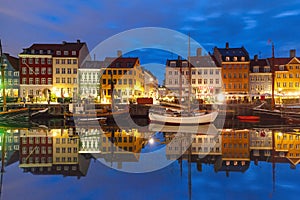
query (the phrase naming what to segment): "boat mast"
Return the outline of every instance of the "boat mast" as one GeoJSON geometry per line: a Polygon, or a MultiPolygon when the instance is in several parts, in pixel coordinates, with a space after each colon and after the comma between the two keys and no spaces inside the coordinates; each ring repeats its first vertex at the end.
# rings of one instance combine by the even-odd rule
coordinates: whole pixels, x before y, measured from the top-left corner
{"type": "Polygon", "coordinates": [[[2,88],[3,104],[3,110],[5,113],[6,109],[6,98],[5,89],[4,72],[5,64],[3,62],[3,55],[2,48],[1,39],[0,42],[0,57],[1,73],[1,80],[2,88]]]}
{"type": "Polygon", "coordinates": [[[191,78],[191,73],[190,58],[190,34],[189,32],[188,43],[188,73],[189,71],[188,76],[188,85],[189,83],[188,88],[188,113],[192,112],[191,111],[190,107],[192,106],[189,104],[191,104],[190,100],[191,101],[190,97],[191,95],[191,85],[192,87],[191,78]]]}
{"type": "Polygon", "coordinates": [[[271,93],[272,93],[271,105],[271,109],[274,110],[275,106],[274,90],[275,78],[275,63],[274,48],[274,44],[272,41],[272,59],[271,64],[272,80],[272,89],[271,93]]]}

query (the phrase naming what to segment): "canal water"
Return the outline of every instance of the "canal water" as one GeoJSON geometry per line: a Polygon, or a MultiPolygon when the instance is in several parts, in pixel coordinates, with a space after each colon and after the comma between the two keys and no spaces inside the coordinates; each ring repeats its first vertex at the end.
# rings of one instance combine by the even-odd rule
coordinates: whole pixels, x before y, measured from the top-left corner
{"type": "Polygon", "coordinates": [[[67,125],[63,120],[37,121],[29,123],[2,124],[0,128],[1,136],[1,199],[285,199],[298,198],[300,194],[298,187],[300,176],[299,166],[300,158],[300,134],[298,125],[288,125],[283,120],[256,122],[243,122],[233,119],[227,119],[223,121],[217,121],[213,124],[199,126],[177,127],[158,124],[148,124],[147,120],[138,120],[138,126],[133,126],[127,123],[123,124],[79,124],[67,125]]]}

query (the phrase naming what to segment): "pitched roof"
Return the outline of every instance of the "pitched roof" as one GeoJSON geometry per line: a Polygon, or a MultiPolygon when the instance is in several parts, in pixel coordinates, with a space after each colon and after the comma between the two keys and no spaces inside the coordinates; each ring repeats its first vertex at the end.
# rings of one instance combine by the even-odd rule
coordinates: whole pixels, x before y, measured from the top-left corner
{"type": "Polygon", "coordinates": [[[217,66],[214,59],[213,60],[212,56],[208,55],[206,56],[191,56],[190,58],[190,62],[192,66],[197,67],[215,67],[217,66]]]}
{"type": "Polygon", "coordinates": [[[277,71],[281,71],[283,70],[279,70],[279,66],[283,66],[282,65],[284,66],[284,70],[282,71],[288,71],[287,66],[286,68],[286,64],[288,64],[292,58],[288,57],[284,58],[268,58],[268,61],[272,67],[273,63],[273,59],[274,61],[274,70],[277,71]]]}
{"type": "Polygon", "coordinates": [[[260,73],[265,72],[264,69],[265,66],[270,66],[270,65],[267,59],[254,59],[250,61],[250,71],[253,72],[254,65],[255,66],[259,66],[259,71],[260,73]]]}
{"type": "Polygon", "coordinates": [[[242,57],[246,58],[245,59],[244,61],[249,61],[249,54],[246,49],[242,46],[241,48],[219,48],[215,47],[214,50],[219,52],[222,58],[222,61],[229,61],[227,62],[234,61],[233,58],[233,57],[237,57],[239,59],[236,61],[242,61],[241,58],[242,57]],[[230,59],[231,60],[226,60],[226,57],[229,57],[230,59]]]}
{"type": "Polygon", "coordinates": [[[19,71],[19,59],[15,57],[11,56],[7,53],[4,53],[4,54],[6,57],[8,61],[14,69],[15,71],[19,71]]]}
{"type": "MultiPolygon", "coordinates": [[[[38,51],[42,50],[45,51],[49,50],[53,51],[50,53],[53,54],[53,52],[57,50],[64,51],[79,51],[86,43],[79,40],[76,41],[78,42],[66,42],[64,41],[60,44],[43,44],[37,43],[33,44],[28,48],[23,49],[24,51],[20,54],[31,54],[32,49],[33,50],[38,51]]],[[[47,54],[47,52],[44,53],[47,54]]]]}
{"type": "Polygon", "coordinates": [[[139,58],[135,57],[117,57],[119,58],[115,58],[112,62],[106,63],[104,63],[110,65],[107,67],[112,68],[132,68],[138,63],[139,65],[139,58]]]}

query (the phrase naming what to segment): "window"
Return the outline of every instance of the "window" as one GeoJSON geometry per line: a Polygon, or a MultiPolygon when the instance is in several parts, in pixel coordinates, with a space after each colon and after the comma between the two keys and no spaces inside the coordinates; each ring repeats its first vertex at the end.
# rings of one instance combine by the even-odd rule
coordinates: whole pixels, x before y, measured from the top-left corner
{"type": "Polygon", "coordinates": [[[45,58],[41,58],[41,64],[45,64],[45,58]]]}
{"type": "Polygon", "coordinates": [[[59,64],[60,62],[60,60],[58,59],[56,59],[56,64],[59,64]]]}
{"type": "Polygon", "coordinates": [[[42,78],[41,81],[42,84],[46,84],[46,78],[42,78]]]}
{"type": "Polygon", "coordinates": [[[49,67],[47,69],[49,75],[53,74],[52,73],[52,69],[53,68],[49,67]]]}
{"type": "Polygon", "coordinates": [[[35,64],[39,64],[39,58],[35,58],[35,64]]]}
{"type": "Polygon", "coordinates": [[[230,57],[226,57],[225,59],[226,61],[230,61],[230,57]]]}
{"type": "Polygon", "coordinates": [[[70,74],[71,74],[71,68],[67,68],[67,73],[70,74]]]}
{"type": "Polygon", "coordinates": [[[67,64],[71,64],[71,59],[67,59],[67,64]]]}
{"type": "Polygon", "coordinates": [[[62,74],[65,74],[66,72],[65,68],[62,68],[62,74]]]}
{"type": "Polygon", "coordinates": [[[259,66],[254,66],[253,71],[254,72],[256,73],[259,72],[259,66]]]}
{"type": "Polygon", "coordinates": [[[77,74],[77,69],[75,69],[77,68],[73,69],[73,74],[77,74]]]}
{"type": "Polygon", "coordinates": [[[64,55],[68,55],[70,53],[68,51],[64,51],[64,55]]]}
{"type": "Polygon", "coordinates": [[[33,78],[29,78],[29,84],[33,84],[33,78]]]}
{"type": "Polygon", "coordinates": [[[61,51],[56,51],[56,55],[61,55],[61,51]]]}
{"type": "Polygon", "coordinates": [[[65,78],[62,78],[62,83],[65,83],[65,78]]]}
{"type": "Polygon", "coordinates": [[[76,51],[72,51],[72,55],[75,56],[76,55],[76,51]]]}
{"type": "Polygon", "coordinates": [[[48,78],[48,85],[51,85],[52,83],[52,78],[48,78]]]}
{"type": "Polygon", "coordinates": [[[33,72],[33,67],[29,67],[29,74],[33,74],[34,70],[33,72]]]}
{"type": "Polygon", "coordinates": [[[35,74],[38,75],[39,73],[39,68],[37,67],[35,67],[35,74]]]}
{"type": "Polygon", "coordinates": [[[71,78],[67,78],[67,83],[71,84],[71,78]]]}
{"type": "Polygon", "coordinates": [[[40,79],[39,78],[35,78],[35,84],[39,85],[40,83],[40,79]]]}
{"type": "Polygon", "coordinates": [[[26,84],[26,78],[22,78],[22,84],[26,84]]]}
{"type": "Polygon", "coordinates": [[[56,68],[56,74],[60,74],[60,68],[56,68]]]}
{"type": "Polygon", "coordinates": [[[47,64],[50,65],[52,64],[52,61],[49,57],[47,60],[47,64]]]}
{"type": "Polygon", "coordinates": [[[76,84],[77,82],[77,78],[73,78],[73,83],[76,84]]]}
{"type": "Polygon", "coordinates": [[[22,64],[26,64],[26,58],[22,58],[22,64]]]}
{"type": "Polygon", "coordinates": [[[29,58],[29,64],[33,64],[33,59],[31,58],[29,58]]]}
{"type": "Polygon", "coordinates": [[[46,69],[47,68],[43,67],[41,69],[41,74],[44,74],[42,75],[46,74],[46,69]]]}
{"type": "Polygon", "coordinates": [[[61,64],[65,64],[65,59],[61,59],[61,64]]]}
{"type": "Polygon", "coordinates": [[[56,83],[60,83],[60,78],[56,78],[56,83]]]}

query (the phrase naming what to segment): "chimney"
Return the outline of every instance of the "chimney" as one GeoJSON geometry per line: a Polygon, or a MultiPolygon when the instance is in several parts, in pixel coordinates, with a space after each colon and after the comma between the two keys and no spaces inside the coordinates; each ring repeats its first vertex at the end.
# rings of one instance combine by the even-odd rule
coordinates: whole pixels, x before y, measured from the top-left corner
{"type": "Polygon", "coordinates": [[[65,45],[67,42],[65,41],[61,42],[65,45]]]}
{"type": "Polygon", "coordinates": [[[122,57],[122,51],[120,50],[117,51],[117,56],[120,57],[122,57]]]}
{"type": "Polygon", "coordinates": [[[197,55],[198,57],[202,56],[202,48],[197,48],[197,55]]]}
{"type": "Polygon", "coordinates": [[[295,49],[291,49],[290,52],[290,58],[296,57],[296,50],[295,49]]]}
{"type": "Polygon", "coordinates": [[[229,49],[229,44],[230,43],[226,42],[226,49],[229,49]]]}
{"type": "Polygon", "coordinates": [[[258,61],[258,55],[254,55],[254,61],[258,61]]]}
{"type": "Polygon", "coordinates": [[[79,44],[82,42],[78,39],[77,42],[79,44]]]}

